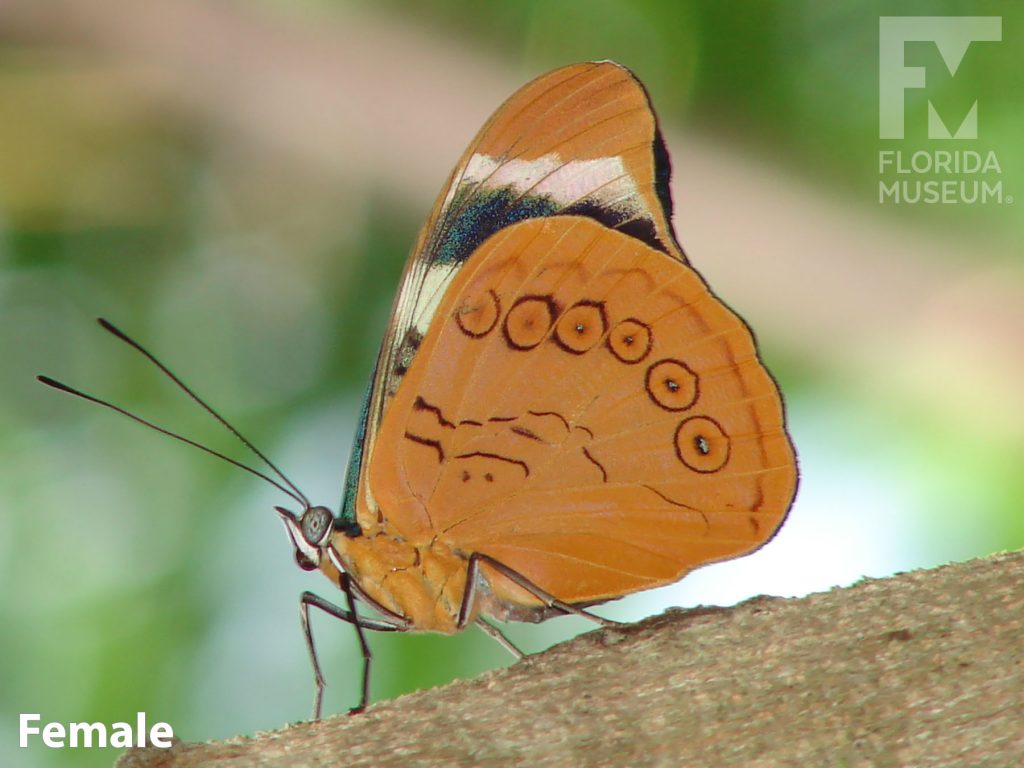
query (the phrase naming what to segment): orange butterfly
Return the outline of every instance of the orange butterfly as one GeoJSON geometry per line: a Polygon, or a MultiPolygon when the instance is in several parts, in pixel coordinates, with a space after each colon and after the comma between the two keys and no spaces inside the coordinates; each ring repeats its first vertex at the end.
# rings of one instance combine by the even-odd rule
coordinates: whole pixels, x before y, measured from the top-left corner
{"type": "Polygon", "coordinates": [[[609,61],[563,67],[524,86],[497,111],[466,150],[428,218],[405,270],[364,409],[339,515],[310,503],[285,479],[304,508],[300,516],[279,507],[302,568],[321,571],[347,595],[346,609],[308,592],[302,595],[302,622],[316,677],[314,716],[319,718],[324,684],[308,622],[310,606],[355,624],[366,660],[360,709],[367,703],[370,653],[362,630],[457,632],[473,623],[518,652],[484,617],[536,622],[566,612],[586,614],[584,607],[676,581],[697,566],[746,554],[768,542],[785,518],[797,488],[797,468],[778,389],[759,359],[753,336],[744,322],[716,298],[685,257],[672,230],[668,157],[645,89],[628,70],[609,61]],[[379,619],[358,615],[360,602],[377,610],[379,619]]]}

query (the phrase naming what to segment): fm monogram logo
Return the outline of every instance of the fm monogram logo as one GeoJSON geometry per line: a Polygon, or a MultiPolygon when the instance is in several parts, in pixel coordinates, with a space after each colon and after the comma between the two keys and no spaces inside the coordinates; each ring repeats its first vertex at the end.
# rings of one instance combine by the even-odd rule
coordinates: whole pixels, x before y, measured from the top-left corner
{"type": "MultiPolygon", "coordinates": [[[[972,44],[978,42],[998,42],[1002,40],[1002,18],[994,16],[916,16],[894,17],[882,16],[879,20],[879,138],[883,145],[879,150],[879,204],[915,204],[966,205],[991,203],[1013,204],[1013,195],[1004,190],[1000,160],[993,147],[979,141],[979,107],[977,98],[966,108],[952,109],[938,97],[950,82],[936,62],[929,68],[907,64],[907,48],[933,44],[950,76],[955,78],[972,44]],[[907,93],[921,89],[927,96],[927,139],[921,136],[923,125],[912,123],[907,139],[907,103],[920,104],[922,94],[907,93]],[[964,140],[974,141],[965,149],[960,149],[964,140]],[[933,99],[943,106],[941,115],[933,99]]],[[[970,67],[986,63],[975,57],[970,67]]],[[[985,50],[978,50],[972,57],[985,56],[985,50]]],[[[961,78],[978,76],[961,73],[961,78]]]]}
{"type": "MultiPolygon", "coordinates": [[[[1001,17],[926,17],[880,17],[879,42],[880,58],[879,105],[880,123],[880,139],[903,139],[905,126],[905,90],[925,88],[926,72],[925,67],[905,65],[906,44],[910,42],[931,42],[935,44],[950,74],[955,75],[971,43],[978,41],[1002,41],[1001,17]]],[[[955,131],[951,133],[946,120],[939,116],[932,102],[928,100],[928,139],[978,139],[978,101],[973,103],[955,131]]]]}

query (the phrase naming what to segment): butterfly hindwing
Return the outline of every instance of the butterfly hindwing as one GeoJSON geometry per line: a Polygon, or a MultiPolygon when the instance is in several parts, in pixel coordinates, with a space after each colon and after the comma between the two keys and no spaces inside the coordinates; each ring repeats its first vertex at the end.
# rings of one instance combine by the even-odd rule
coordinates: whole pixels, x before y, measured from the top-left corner
{"type": "MultiPolygon", "coordinates": [[[[748,327],[712,295],[694,270],[640,240],[583,216],[558,216],[524,221],[499,231],[476,250],[448,288],[416,357],[384,418],[367,480],[391,527],[411,541],[439,539],[458,552],[488,554],[565,601],[587,603],[674,581],[695,566],[751,551],[769,539],[785,517],[796,485],[795,465],[775,384],[761,365],[748,327]]],[[[536,604],[518,588],[491,573],[493,593],[507,604],[536,604]]]]}

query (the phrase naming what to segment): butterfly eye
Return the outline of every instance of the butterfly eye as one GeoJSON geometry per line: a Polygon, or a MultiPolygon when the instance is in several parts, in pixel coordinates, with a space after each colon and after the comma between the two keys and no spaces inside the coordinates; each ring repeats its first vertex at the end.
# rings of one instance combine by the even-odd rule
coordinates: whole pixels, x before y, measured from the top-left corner
{"type": "Polygon", "coordinates": [[[334,517],[325,507],[318,507],[307,509],[302,516],[301,524],[302,536],[309,545],[316,547],[323,546],[334,526],[334,517]]]}

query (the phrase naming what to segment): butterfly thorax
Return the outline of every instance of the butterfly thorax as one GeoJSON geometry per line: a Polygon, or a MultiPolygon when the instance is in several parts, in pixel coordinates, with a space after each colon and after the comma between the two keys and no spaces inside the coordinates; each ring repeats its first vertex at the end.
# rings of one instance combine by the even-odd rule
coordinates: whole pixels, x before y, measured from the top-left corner
{"type": "MultiPolygon", "coordinates": [[[[338,553],[346,571],[366,596],[388,611],[408,619],[413,629],[451,634],[458,631],[458,616],[465,591],[468,561],[440,541],[414,545],[394,532],[379,528],[354,537],[336,531],[331,542],[338,553]]],[[[334,565],[325,557],[320,568],[332,581],[337,581],[338,575],[334,565]]]]}

